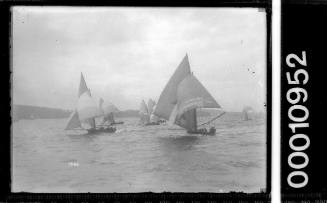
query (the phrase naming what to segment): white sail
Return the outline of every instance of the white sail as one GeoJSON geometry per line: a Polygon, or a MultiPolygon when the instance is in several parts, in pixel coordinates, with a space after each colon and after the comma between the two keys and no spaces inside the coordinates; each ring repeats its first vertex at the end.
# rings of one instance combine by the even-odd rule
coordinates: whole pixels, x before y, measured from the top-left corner
{"type": "Polygon", "coordinates": [[[88,92],[84,92],[78,99],[77,110],[79,118],[81,121],[93,118],[98,117],[103,115],[101,111],[95,101],[90,95],[88,92]]]}
{"type": "Polygon", "coordinates": [[[119,111],[117,107],[111,103],[109,102],[107,103],[105,103],[102,107],[102,108],[104,115],[108,115],[112,113],[117,113],[119,111]]]}
{"type": "Polygon", "coordinates": [[[68,122],[66,126],[65,130],[72,130],[77,128],[81,128],[81,125],[80,120],[79,120],[77,111],[73,111],[68,120],[68,122]]]}
{"type": "Polygon", "coordinates": [[[100,109],[97,105],[95,101],[91,96],[91,93],[89,88],[87,86],[83,75],[81,72],[80,87],[79,85],[78,98],[77,107],[76,111],[73,112],[69,120],[66,128],[67,130],[72,129],[76,127],[81,127],[87,129],[91,128],[95,128],[95,118],[104,114],[102,112],[100,109]]]}
{"type": "Polygon", "coordinates": [[[107,122],[110,124],[116,123],[115,122],[113,113],[111,113],[106,115],[103,117],[102,125],[103,124],[107,122]]]}
{"type": "Polygon", "coordinates": [[[145,103],[143,99],[140,105],[139,115],[140,117],[140,122],[141,124],[145,124],[149,123],[150,117],[148,113],[147,105],[145,103]]]}
{"type": "Polygon", "coordinates": [[[160,118],[153,113],[156,107],[156,105],[154,104],[152,112],[150,116],[150,122],[153,123],[158,123],[160,119],[160,118]]]}
{"type": "Polygon", "coordinates": [[[142,100],[140,105],[139,114],[148,114],[148,111],[147,106],[144,101],[145,100],[142,100]]]}
{"type": "Polygon", "coordinates": [[[153,113],[154,107],[156,104],[154,100],[150,99],[149,98],[147,107],[148,109],[148,114],[151,115],[153,113]]]}
{"type": "Polygon", "coordinates": [[[99,103],[99,107],[102,112],[103,116],[102,124],[106,123],[107,122],[111,124],[115,123],[114,114],[115,113],[119,112],[119,110],[115,105],[110,102],[103,102],[105,101],[101,98],[100,97],[99,103]]]}
{"type": "Polygon", "coordinates": [[[102,115],[102,113],[95,100],[92,98],[90,90],[87,86],[84,77],[82,73],[81,72],[81,77],[79,91],[78,95],[79,97],[78,99],[77,110],[80,121],[83,121],[88,122],[92,128],[95,124],[94,118],[102,115]]]}

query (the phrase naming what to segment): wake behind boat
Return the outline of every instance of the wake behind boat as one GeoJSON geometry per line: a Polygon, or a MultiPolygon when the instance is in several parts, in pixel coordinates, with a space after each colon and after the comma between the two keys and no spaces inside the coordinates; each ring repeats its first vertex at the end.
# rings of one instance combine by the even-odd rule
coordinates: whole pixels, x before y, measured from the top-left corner
{"type": "Polygon", "coordinates": [[[93,98],[92,98],[90,89],[87,87],[83,74],[81,73],[80,85],[79,88],[77,108],[71,115],[69,119],[66,127],[65,130],[85,130],[89,133],[87,134],[102,133],[112,133],[116,131],[116,128],[104,126],[96,126],[95,118],[103,116],[103,113],[93,98]]]}
{"type": "Polygon", "coordinates": [[[158,103],[154,111],[154,115],[167,119],[171,124],[175,124],[187,130],[187,133],[192,134],[215,135],[216,129],[212,126],[209,131],[205,128],[200,129],[197,127],[207,124],[209,124],[213,121],[222,116],[225,112],[220,114],[208,122],[198,125],[197,116],[197,109],[203,108],[220,110],[221,107],[206,89],[193,74],[190,69],[189,61],[188,60],[188,56],[186,55],[166,85],[160,96],[158,103]]]}

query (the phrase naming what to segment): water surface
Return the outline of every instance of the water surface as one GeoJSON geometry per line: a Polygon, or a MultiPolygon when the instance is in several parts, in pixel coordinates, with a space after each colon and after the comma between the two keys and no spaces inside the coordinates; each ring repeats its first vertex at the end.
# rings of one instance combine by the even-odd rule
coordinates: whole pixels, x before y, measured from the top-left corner
{"type": "Polygon", "coordinates": [[[175,192],[226,192],[233,191],[258,192],[266,186],[266,123],[264,117],[256,116],[253,120],[241,121],[241,114],[234,114],[228,113],[213,123],[217,129],[216,136],[189,135],[182,129],[177,126],[170,126],[164,125],[143,127],[138,125],[138,118],[120,118],[126,123],[117,126],[117,132],[112,134],[85,135],[84,131],[63,131],[68,119],[46,119],[22,120],[13,123],[12,147],[12,188],[13,192],[25,191],[30,192],[143,192],[147,191],[158,192],[168,191],[175,192]]]}

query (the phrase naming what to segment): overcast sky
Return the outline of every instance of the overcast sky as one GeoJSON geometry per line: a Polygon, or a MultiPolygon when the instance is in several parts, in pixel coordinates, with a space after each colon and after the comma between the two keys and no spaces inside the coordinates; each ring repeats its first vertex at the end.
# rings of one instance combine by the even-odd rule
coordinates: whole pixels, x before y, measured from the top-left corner
{"type": "Polygon", "coordinates": [[[228,111],[241,111],[244,106],[250,106],[257,110],[263,111],[266,95],[266,27],[265,12],[252,8],[149,8],[117,7],[113,8],[63,7],[14,7],[13,12],[13,66],[13,103],[70,109],[75,109],[81,72],[83,72],[87,84],[95,98],[101,97],[106,101],[114,103],[120,110],[133,109],[138,109],[142,99],[154,98],[157,102],[161,92],[186,53],[188,54],[191,68],[194,74],[208,90],[222,107],[228,111]]]}

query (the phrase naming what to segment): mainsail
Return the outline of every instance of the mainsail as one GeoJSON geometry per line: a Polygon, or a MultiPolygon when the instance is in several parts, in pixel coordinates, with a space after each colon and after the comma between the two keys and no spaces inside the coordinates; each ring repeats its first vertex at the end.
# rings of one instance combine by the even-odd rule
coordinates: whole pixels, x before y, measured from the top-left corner
{"type": "Polygon", "coordinates": [[[189,130],[193,131],[197,129],[196,112],[196,108],[214,108],[218,109],[221,108],[220,106],[212,96],[206,89],[197,79],[193,74],[188,75],[179,85],[177,91],[177,114],[175,123],[189,130]]]}
{"type": "Polygon", "coordinates": [[[186,55],[181,62],[168,82],[160,96],[156,107],[154,113],[156,115],[167,120],[169,120],[170,116],[171,115],[173,110],[177,104],[177,89],[179,84],[184,78],[190,74],[191,74],[190,67],[188,60],[188,56],[186,55]]]}
{"type": "Polygon", "coordinates": [[[68,123],[66,128],[70,129],[74,127],[71,126],[81,127],[80,126],[81,122],[89,124],[89,128],[95,128],[95,120],[94,118],[102,115],[101,111],[98,107],[96,103],[91,96],[91,94],[90,90],[87,86],[84,78],[82,73],[81,72],[80,87],[79,85],[78,98],[77,109],[71,116],[68,123]],[[79,126],[78,125],[76,120],[77,118],[80,122],[79,126]]]}
{"type": "Polygon", "coordinates": [[[219,109],[221,107],[207,90],[192,73],[191,73],[187,55],[186,55],[181,63],[168,83],[160,96],[158,103],[154,112],[155,115],[162,117],[166,119],[170,122],[178,125],[190,131],[197,131],[197,125],[196,108],[214,108],[219,109]]]}
{"type": "Polygon", "coordinates": [[[201,108],[221,108],[220,106],[212,96],[206,89],[197,79],[194,75],[190,74],[189,76],[185,77],[185,78],[179,85],[177,91],[178,110],[178,114],[182,114],[187,111],[192,109],[201,108]]]}
{"type": "MultiPolygon", "coordinates": [[[[80,120],[84,120],[92,122],[91,120],[94,119],[94,118],[102,115],[102,113],[98,107],[95,101],[91,96],[91,93],[87,86],[82,73],[81,74],[81,78],[79,92],[79,97],[78,101],[77,108],[78,115],[80,120]]],[[[90,124],[93,125],[93,123],[90,124]]]]}

